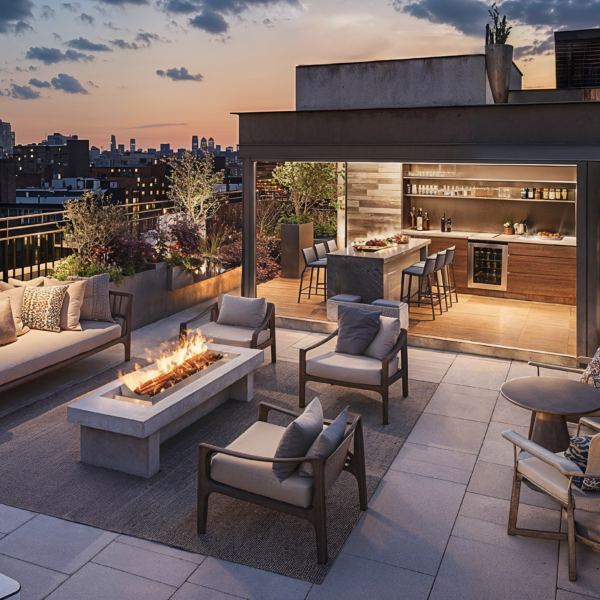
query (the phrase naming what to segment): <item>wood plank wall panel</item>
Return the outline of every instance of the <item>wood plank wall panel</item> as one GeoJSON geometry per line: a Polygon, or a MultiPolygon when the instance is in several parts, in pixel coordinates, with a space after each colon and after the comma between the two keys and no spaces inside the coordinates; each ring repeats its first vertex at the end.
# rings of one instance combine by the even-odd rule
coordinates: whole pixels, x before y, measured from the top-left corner
{"type": "Polygon", "coordinates": [[[347,178],[348,189],[347,194],[348,228],[347,243],[359,240],[366,240],[375,237],[386,237],[399,232],[402,228],[401,208],[402,204],[402,165],[398,163],[348,163],[347,178]]]}

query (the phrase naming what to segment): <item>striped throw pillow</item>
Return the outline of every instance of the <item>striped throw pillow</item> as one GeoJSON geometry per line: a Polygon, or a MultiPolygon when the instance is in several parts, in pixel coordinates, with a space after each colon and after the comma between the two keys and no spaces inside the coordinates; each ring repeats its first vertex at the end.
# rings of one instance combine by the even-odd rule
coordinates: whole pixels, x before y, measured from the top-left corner
{"type": "MultiPolygon", "coordinates": [[[[594,436],[571,436],[569,448],[565,451],[564,456],[576,464],[585,472],[587,468],[589,453],[590,442],[594,436]]],[[[572,484],[584,491],[600,491],[600,478],[575,477],[572,484]]]]}

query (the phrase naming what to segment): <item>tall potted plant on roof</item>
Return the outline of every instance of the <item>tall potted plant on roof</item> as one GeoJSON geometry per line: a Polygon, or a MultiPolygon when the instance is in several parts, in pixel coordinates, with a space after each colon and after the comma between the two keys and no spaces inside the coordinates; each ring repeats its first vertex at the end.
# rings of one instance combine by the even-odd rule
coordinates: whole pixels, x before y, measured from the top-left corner
{"type": "Polygon", "coordinates": [[[338,183],[339,175],[337,165],[333,163],[286,163],[274,169],[272,176],[275,181],[287,190],[295,214],[286,216],[281,219],[281,276],[285,278],[299,278],[304,268],[304,261],[302,255],[302,249],[312,247],[314,240],[314,229],[313,218],[309,213],[315,206],[324,203],[334,206],[338,200],[338,183]]]}
{"type": "Polygon", "coordinates": [[[493,98],[495,103],[507,103],[509,94],[511,73],[514,47],[506,43],[511,31],[512,27],[507,25],[506,16],[501,17],[495,1],[489,11],[492,22],[486,25],[486,36],[485,57],[487,74],[493,98]]]}

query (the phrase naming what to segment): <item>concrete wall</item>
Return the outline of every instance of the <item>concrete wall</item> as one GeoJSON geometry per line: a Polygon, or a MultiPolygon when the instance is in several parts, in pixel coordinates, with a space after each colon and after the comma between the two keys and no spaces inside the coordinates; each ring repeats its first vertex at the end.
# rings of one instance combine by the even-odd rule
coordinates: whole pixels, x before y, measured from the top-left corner
{"type": "Polygon", "coordinates": [[[113,283],[109,286],[111,290],[129,293],[133,293],[133,330],[137,329],[191,307],[204,301],[240,287],[241,283],[241,266],[216,277],[189,286],[175,291],[167,291],[167,283],[168,269],[162,269],[145,271],[130,277],[126,277],[124,282],[118,286],[113,283]]]}
{"type": "MultiPolygon", "coordinates": [[[[486,93],[487,81],[485,66],[485,55],[473,55],[401,60],[380,61],[323,65],[300,66],[296,67],[296,111],[386,108],[429,106],[452,106],[486,104],[491,98],[491,94],[486,93]]],[[[514,65],[511,77],[511,89],[521,89],[521,74],[514,65]]]]}

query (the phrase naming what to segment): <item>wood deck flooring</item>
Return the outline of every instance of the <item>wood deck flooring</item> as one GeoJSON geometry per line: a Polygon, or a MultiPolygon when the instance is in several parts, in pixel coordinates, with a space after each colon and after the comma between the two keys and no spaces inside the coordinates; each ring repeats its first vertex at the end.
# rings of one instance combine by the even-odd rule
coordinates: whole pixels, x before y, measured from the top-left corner
{"type": "MultiPolygon", "coordinates": [[[[433,322],[430,307],[424,306],[411,308],[409,330],[411,334],[431,336],[561,354],[576,356],[576,306],[571,306],[502,299],[471,295],[459,294],[459,301],[441,315],[438,308],[433,322]]],[[[276,315],[326,321],[326,305],[321,296],[308,298],[304,295],[299,305],[297,301],[298,297],[299,280],[279,278],[258,286],[258,294],[276,305],[276,315]]]]}

